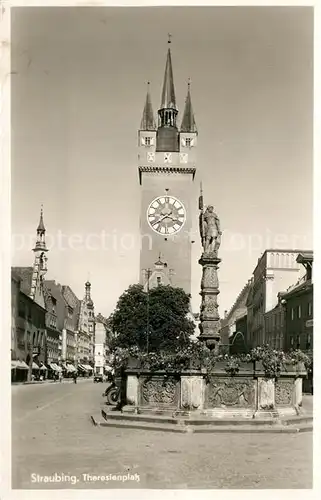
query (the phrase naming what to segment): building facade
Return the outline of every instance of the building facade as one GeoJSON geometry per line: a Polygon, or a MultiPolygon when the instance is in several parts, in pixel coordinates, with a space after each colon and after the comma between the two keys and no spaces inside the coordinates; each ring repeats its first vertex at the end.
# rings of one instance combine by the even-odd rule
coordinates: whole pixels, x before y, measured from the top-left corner
{"type": "Polygon", "coordinates": [[[67,363],[73,366],[77,361],[77,338],[80,309],[80,301],[69,286],[64,285],[61,287],[61,291],[65,304],[65,308],[64,327],[62,331],[62,359],[63,363],[67,363]]]}
{"type": "Polygon", "coordinates": [[[94,304],[91,297],[91,285],[88,280],[85,284],[85,294],[83,299],[80,303],[80,311],[77,336],[77,361],[81,363],[88,364],[88,363],[92,365],[94,361],[94,343],[95,327],[94,304]]]}
{"type": "Polygon", "coordinates": [[[105,368],[107,362],[107,358],[106,333],[106,328],[105,324],[96,318],[95,333],[95,337],[94,360],[94,370],[96,374],[104,374],[105,368]]]}
{"type": "Polygon", "coordinates": [[[265,314],[275,308],[278,303],[278,293],[285,290],[302,277],[303,273],[302,268],[296,260],[301,251],[297,250],[283,250],[271,249],[265,251],[259,259],[256,267],[253,273],[253,284],[247,305],[248,313],[247,317],[248,325],[247,324],[248,337],[250,346],[255,347],[266,343],[265,332],[265,314]]]}
{"type": "Polygon", "coordinates": [[[49,290],[45,281],[44,288],[44,292],[46,312],[46,321],[47,341],[46,364],[50,365],[52,363],[58,363],[61,361],[62,347],[62,328],[60,331],[59,328],[57,310],[59,299],[58,297],[54,295],[54,291],[49,290]]]}
{"type": "Polygon", "coordinates": [[[178,112],[174,86],[171,51],[169,46],[167,56],[160,108],[158,112],[158,125],[155,121],[149,89],[147,93],[146,100],[138,136],[138,164],[139,180],[141,187],[141,208],[140,223],[141,243],[140,266],[140,283],[145,284],[145,270],[154,269],[154,265],[160,252],[164,260],[173,271],[171,278],[172,285],[183,288],[186,293],[191,293],[191,234],[196,207],[194,191],[194,178],[196,170],[196,160],[197,130],[191,103],[190,84],[188,88],[183,118],[179,129],[177,118],[178,112]]]}
{"type": "MultiPolygon", "coordinates": [[[[266,344],[275,349],[285,350],[285,310],[284,306],[281,302],[280,298],[278,304],[272,309],[264,314],[264,320],[265,342],[266,344]]],[[[279,297],[281,297],[280,293],[279,297]]]]}
{"type": "MultiPolygon", "coordinates": [[[[222,319],[221,324],[221,341],[223,345],[227,346],[227,350],[229,349],[231,352],[231,346],[236,340],[236,333],[239,332],[237,323],[238,319],[246,317],[247,313],[247,302],[252,285],[251,278],[243,288],[237,298],[230,311],[226,312],[224,319],[222,319]]],[[[238,334],[238,344],[242,342],[245,350],[248,346],[247,333],[247,328],[244,333],[244,329],[242,326],[242,335],[238,334]]]]}
{"type": "Polygon", "coordinates": [[[161,254],[158,259],[154,264],[154,269],[147,269],[145,273],[144,289],[145,293],[148,289],[156,288],[155,287],[163,285],[164,286],[168,285],[172,285],[172,281],[171,278],[174,271],[168,268],[168,264],[161,259],[161,254]]]}
{"type": "Polygon", "coordinates": [[[41,208],[40,220],[37,229],[37,235],[35,247],[33,248],[34,256],[34,263],[33,267],[13,267],[11,271],[12,293],[12,310],[11,355],[12,361],[17,361],[17,363],[12,363],[12,369],[15,371],[23,367],[27,369],[29,380],[34,370],[38,370],[45,365],[46,359],[47,340],[46,323],[46,314],[44,294],[44,277],[47,271],[47,264],[45,234],[46,231],[44,226],[42,209],[41,208]],[[24,366],[28,364],[28,369],[24,366]]]}
{"type": "Polygon", "coordinates": [[[313,252],[302,252],[297,256],[297,261],[305,270],[305,274],[301,282],[289,289],[281,295],[283,305],[285,309],[285,350],[298,349],[305,351],[313,351],[313,279],[312,275],[313,257],[313,252]]]}

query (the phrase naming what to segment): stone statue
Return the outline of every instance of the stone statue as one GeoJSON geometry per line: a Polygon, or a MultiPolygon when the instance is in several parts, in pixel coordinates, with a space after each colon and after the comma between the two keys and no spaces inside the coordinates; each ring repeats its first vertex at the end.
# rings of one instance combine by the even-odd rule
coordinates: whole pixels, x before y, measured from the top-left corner
{"type": "Polygon", "coordinates": [[[204,249],[204,253],[208,254],[213,253],[217,255],[217,253],[221,243],[221,237],[222,233],[220,227],[220,221],[217,215],[214,211],[214,207],[210,204],[206,209],[204,213],[203,209],[200,214],[200,231],[203,249],[204,249]]]}
{"type": "Polygon", "coordinates": [[[222,232],[220,226],[220,221],[217,215],[214,211],[214,207],[210,204],[204,211],[202,186],[199,201],[199,206],[200,214],[199,219],[201,240],[203,248],[203,252],[199,262],[202,267],[202,271],[201,290],[200,294],[202,298],[200,314],[200,333],[199,340],[204,341],[209,349],[213,349],[218,352],[221,339],[221,325],[218,308],[217,298],[219,293],[218,266],[221,260],[218,256],[218,252],[221,242],[221,238],[222,232]]]}

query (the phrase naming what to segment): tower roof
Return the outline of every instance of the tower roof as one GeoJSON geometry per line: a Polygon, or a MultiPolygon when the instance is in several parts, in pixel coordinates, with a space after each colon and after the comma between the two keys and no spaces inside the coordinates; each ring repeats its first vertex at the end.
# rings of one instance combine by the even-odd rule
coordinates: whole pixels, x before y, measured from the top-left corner
{"type": "Polygon", "coordinates": [[[161,105],[161,109],[173,109],[177,110],[176,103],[175,91],[174,86],[173,74],[170,48],[168,48],[166,64],[164,78],[162,94],[161,105]]]}
{"type": "Polygon", "coordinates": [[[150,83],[148,81],[148,85],[145,104],[143,112],[142,120],[141,121],[140,130],[144,130],[151,131],[156,130],[156,126],[151,100],[149,89],[149,87],[150,83]]]}
{"type": "Polygon", "coordinates": [[[45,228],[43,220],[43,207],[41,206],[40,218],[39,223],[37,229],[38,232],[42,231],[45,232],[45,228]]]}
{"type": "Polygon", "coordinates": [[[194,116],[191,100],[190,87],[190,82],[188,82],[188,90],[186,99],[184,112],[181,127],[181,132],[197,132],[197,129],[194,116]]]}

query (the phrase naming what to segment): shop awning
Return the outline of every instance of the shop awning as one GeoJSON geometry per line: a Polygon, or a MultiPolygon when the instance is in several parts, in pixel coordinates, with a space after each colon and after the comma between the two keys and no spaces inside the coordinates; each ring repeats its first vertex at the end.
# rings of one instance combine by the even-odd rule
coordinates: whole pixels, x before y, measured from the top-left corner
{"type": "Polygon", "coordinates": [[[51,363],[50,366],[52,369],[53,370],[57,372],[61,372],[62,370],[62,368],[55,363],[51,363]]]}
{"type": "Polygon", "coordinates": [[[32,365],[32,369],[38,369],[39,371],[39,366],[33,361],[32,365]]]}
{"type": "Polygon", "coordinates": [[[75,365],[69,364],[67,366],[67,371],[70,372],[75,372],[76,370],[77,369],[73,366],[75,365]]]}
{"type": "Polygon", "coordinates": [[[78,365],[78,369],[82,371],[87,372],[88,371],[83,365],[79,364],[78,365]]]}
{"type": "Polygon", "coordinates": [[[93,369],[91,366],[86,364],[87,365],[82,365],[84,366],[86,370],[92,371],[93,369]]]}
{"type": "Polygon", "coordinates": [[[42,364],[40,367],[40,370],[46,371],[49,369],[45,366],[47,365],[42,364]]]}
{"type": "Polygon", "coordinates": [[[11,369],[19,369],[28,370],[29,368],[27,364],[23,361],[15,360],[11,360],[11,369]]]}

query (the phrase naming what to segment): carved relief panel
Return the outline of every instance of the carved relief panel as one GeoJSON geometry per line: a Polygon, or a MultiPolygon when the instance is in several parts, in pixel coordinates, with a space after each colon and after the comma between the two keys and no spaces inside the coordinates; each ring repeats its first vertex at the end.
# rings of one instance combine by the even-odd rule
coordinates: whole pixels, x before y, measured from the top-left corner
{"type": "Polygon", "coordinates": [[[285,405],[291,405],[292,401],[293,401],[294,385],[294,380],[292,379],[290,380],[277,380],[275,384],[275,404],[280,406],[285,405]]]}
{"type": "Polygon", "coordinates": [[[223,377],[212,380],[207,384],[206,391],[206,408],[235,407],[241,407],[245,408],[254,407],[255,403],[255,389],[253,381],[244,378],[234,377],[223,377]]]}
{"type": "Polygon", "coordinates": [[[179,400],[179,381],[173,377],[165,378],[161,376],[153,376],[153,377],[140,380],[140,399],[142,405],[155,406],[162,406],[177,407],[179,400]]]}

